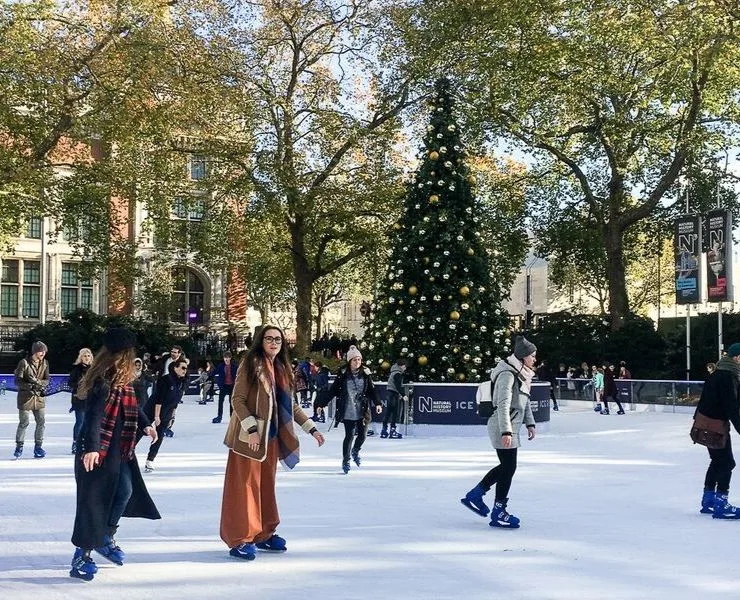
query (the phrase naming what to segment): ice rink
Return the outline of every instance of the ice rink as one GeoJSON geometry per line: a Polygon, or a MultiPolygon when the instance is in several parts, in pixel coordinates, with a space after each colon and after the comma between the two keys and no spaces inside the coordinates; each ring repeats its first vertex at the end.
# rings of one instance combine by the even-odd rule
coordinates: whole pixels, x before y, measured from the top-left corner
{"type": "MultiPolygon", "coordinates": [[[[278,498],[282,522],[278,532],[287,539],[289,551],[281,555],[260,553],[252,563],[230,558],[218,535],[222,482],[227,452],[222,444],[226,424],[213,425],[214,405],[199,406],[191,396],[178,410],[175,437],[164,441],[153,473],[144,475],[163,520],[123,519],[116,539],[129,556],[121,568],[94,554],[100,569],[92,583],[69,578],[75,490],[70,451],[72,422],[68,393],[48,398],[45,459],[33,459],[33,418],[27,433],[25,456],[12,461],[17,415],[13,393],[0,398],[0,598],[8,600],[73,598],[180,599],[236,598],[271,599],[559,599],[690,599],[714,593],[728,599],[740,598],[740,522],[718,521],[697,512],[708,458],[705,449],[692,445],[688,436],[690,414],[629,412],[623,416],[599,416],[583,405],[567,407],[554,414],[549,430],[523,446],[508,508],[523,521],[520,530],[497,530],[458,502],[496,461],[483,427],[476,435],[385,440],[369,438],[362,452],[363,464],[345,476],[340,470],[341,430],[330,430],[323,449],[301,432],[301,463],[291,472],[278,468],[278,498]]],[[[138,460],[143,467],[147,438],[138,447],[138,460]]],[[[740,503],[740,483],[729,499],[740,503]]]]}

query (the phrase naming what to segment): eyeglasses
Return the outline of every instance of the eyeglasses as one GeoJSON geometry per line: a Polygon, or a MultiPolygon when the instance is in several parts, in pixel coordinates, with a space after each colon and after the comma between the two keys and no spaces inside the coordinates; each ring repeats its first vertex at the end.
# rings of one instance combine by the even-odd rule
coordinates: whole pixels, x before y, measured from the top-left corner
{"type": "Polygon", "coordinates": [[[187,366],[185,365],[181,365],[183,366],[175,367],[176,370],[187,370],[187,366]]]}
{"type": "Polygon", "coordinates": [[[274,343],[278,345],[282,344],[282,338],[278,336],[275,337],[271,336],[264,336],[263,340],[268,343],[274,343]]]}

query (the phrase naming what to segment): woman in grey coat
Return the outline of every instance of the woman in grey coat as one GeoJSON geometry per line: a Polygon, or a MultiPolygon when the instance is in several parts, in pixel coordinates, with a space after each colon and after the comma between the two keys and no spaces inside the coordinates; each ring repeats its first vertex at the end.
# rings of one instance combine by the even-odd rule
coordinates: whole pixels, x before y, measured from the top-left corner
{"type": "Polygon", "coordinates": [[[461,502],[472,511],[484,517],[491,511],[483,500],[483,496],[496,484],[494,509],[491,514],[490,527],[518,528],[521,520],[507,512],[508,495],[517,465],[517,450],[521,443],[519,434],[522,424],[526,425],[529,441],[535,438],[535,423],[530,404],[530,391],[536,359],[536,346],[521,336],[517,336],[513,355],[499,362],[491,373],[494,411],[487,424],[488,432],[491,442],[497,453],[500,463],[488,472],[477,486],[468,492],[461,502]]]}

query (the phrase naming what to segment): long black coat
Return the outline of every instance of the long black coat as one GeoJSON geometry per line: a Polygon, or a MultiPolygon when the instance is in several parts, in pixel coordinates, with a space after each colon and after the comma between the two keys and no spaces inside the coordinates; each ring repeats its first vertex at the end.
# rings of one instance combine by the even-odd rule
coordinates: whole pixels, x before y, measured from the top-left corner
{"type": "MultiPolygon", "coordinates": [[[[105,535],[114,533],[109,526],[109,514],[118,483],[122,458],[120,451],[120,438],[123,425],[123,413],[119,410],[119,415],[108,452],[101,465],[95,467],[92,471],[86,472],[82,462],[82,455],[87,452],[100,451],[100,428],[104,413],[104,407],[108,398],[110,389],[106,382],[97,381],[88,395],[86,406],[84,424],[77,441],[77,452],[74,469],[77,488],[77,503],[72,542],[75,546],[85,549],[90,549],[101,546],[105,535]]],[[[135,456],[129,463],[131,473],[133,492],[122,516],[155,519],[161,518],[156,506],[149,495],[139,469],[138,462],[135,456]]],[[[139,407],[139,429],[149,426],[150,422],[139,407]]]]}
{"type": "Polygon", "coordinates": [[[740,398],[738,386],[738,380],[733,370],[732,359],[724,357],[719,361],[717,370],[708,378],[703,388],[700,400],[697,406],[697,411],[708,417],[731,422],[736,431],[740,432],[740,398]]]}

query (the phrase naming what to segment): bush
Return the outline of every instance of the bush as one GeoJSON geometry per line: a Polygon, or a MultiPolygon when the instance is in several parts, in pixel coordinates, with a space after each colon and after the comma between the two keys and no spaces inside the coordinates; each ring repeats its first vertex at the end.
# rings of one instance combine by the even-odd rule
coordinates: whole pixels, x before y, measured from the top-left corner
{"type": "Polygon", "coordinates": [[[182,346],[189,357],[195,355],[195,348],[188,337],[176,336],[171,333],[167,324],[153,323],[143,319],[116,315],[110,316],[98,315],[86,310],[80,309],[70,314],[66,321],[52,321],[31,329],[16,340],[14,349],[28,353],[34,341],[41,340],[46,344],[49,350],[47,356],[51,371],[55,373],[64,373],[69,371],[81,348],[86,347],[90,348],[95,352],[101,347],[104,332],[108,327],[119,326],[132,330],[137,335],[137,353],[140,357],[145,352],[156,354],[167,351],[173,343],[182,346]]]}

